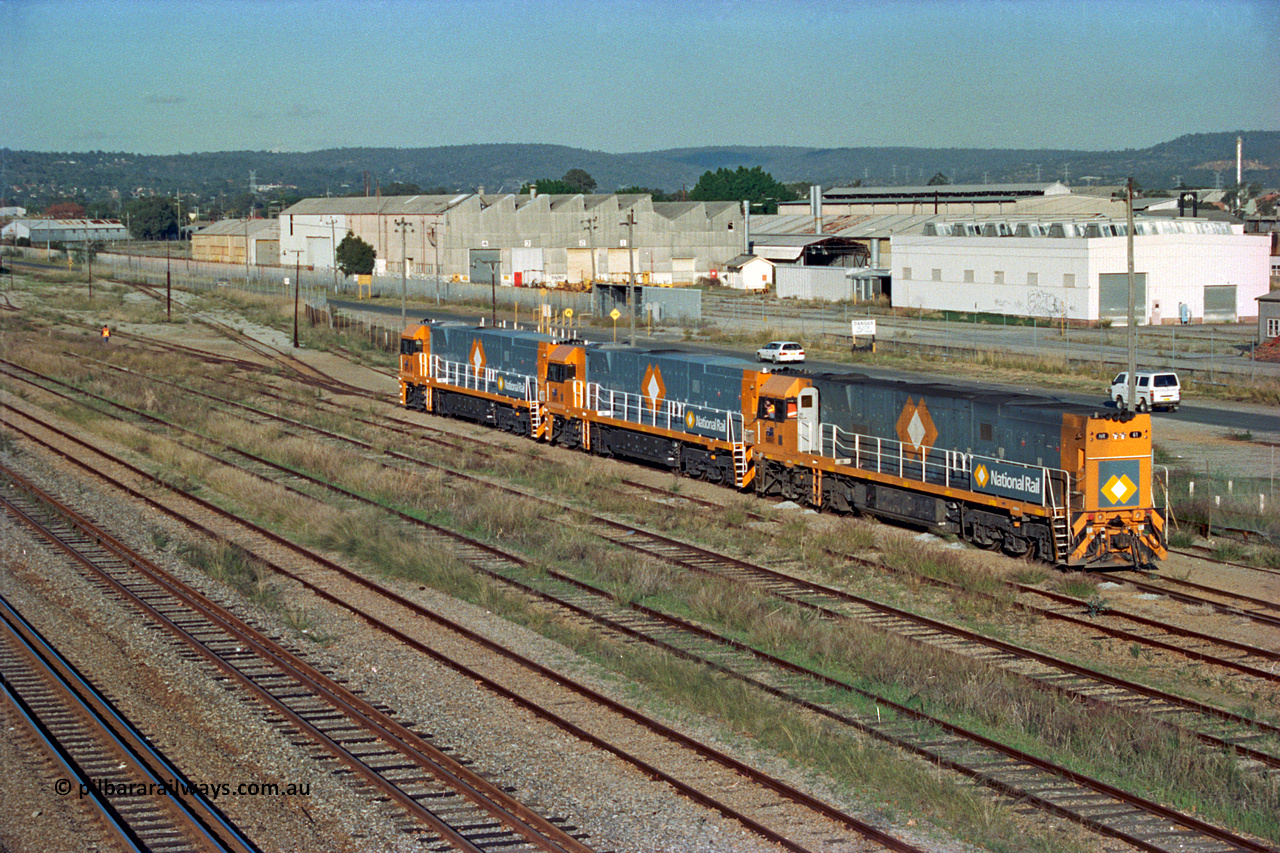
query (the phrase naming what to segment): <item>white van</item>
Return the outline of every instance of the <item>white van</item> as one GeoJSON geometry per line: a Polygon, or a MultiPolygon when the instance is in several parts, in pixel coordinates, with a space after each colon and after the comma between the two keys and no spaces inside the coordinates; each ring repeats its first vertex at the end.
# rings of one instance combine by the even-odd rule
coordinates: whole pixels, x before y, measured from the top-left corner
{"type": "MultiPolygon", "coordinates": [[[[1136,383],[1135,394],[1135,409],[1140,412],[1144,412],[1160,408],[1166,409],[1171,412],[1176,411],[1180,401],[1180,384],[1177,374],[1171,371],[1135,372],[1136,383]]],[[[1128,371],[1117,374],[1112,382],[1109,395],[1121,412],[1127,409],[1128,390],[1128,371]]]]}

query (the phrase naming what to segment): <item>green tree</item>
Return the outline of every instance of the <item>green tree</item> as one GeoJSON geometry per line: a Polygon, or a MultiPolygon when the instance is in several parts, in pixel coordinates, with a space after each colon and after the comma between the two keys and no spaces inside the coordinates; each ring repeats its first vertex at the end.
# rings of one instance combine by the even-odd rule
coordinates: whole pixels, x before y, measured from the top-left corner
{"type": "Polygon", "coordinates": [[[589,194],[595,191],[597,185],[594,179],[584,170],[575,168],[568,171],[562,179],[543,178],[533,182],[524,184],[519,190],[519,194],[527,194],[534,190],[539,194],[589,194]]]}
{"type": "Polygon", "coordinates": [[[653,201],[658,202],[676,200],[672,194],[669,194],[662,190],[638,186],[628,186],[630,187],[619,188],[616,193],[622,195],[634,194],[647,195],[651,196],[653,201]]]}
{"type": "Polygon", "coordinates": [[[381,191],[384,196],[400,196],[404,195],[409,196],[423,194],[421,189],[416,183],[408,182],[389,182],[381,187],[381,191]]]}
{"type": "Polygon", "coordinates": [[[131,201],[126,206],[130,232],[136,238],[145,240],[172,239],[178,235],[178,215],[174,199],[153,196],[131,201]]]}
{"type": "Polygon", "coordinates": [[[579,168],[574,168],[565,173],[561,181],[572,188],[570,192],[588,194],[594,192],[597,187],[596,181],[589,173],[579,168]]]}
{"type": "Polygon", "coordinates": [[[362,274],[366,275],[372,273],[376,256],[376,250],[368,243],[349,231],[337,247],[336,254],[338,266],[344,275],[362,274]]]}
{"type": "Polygon", "coordinates": [[[776,213],[777,202],[794,200],[798,197],[795,192],[775,179],[759,166],[749,169],[739,166],[735,172],[723,167],[714,172],[705,172],[689,194],[689,199],[696,201],[734,201],[747,200],[763,206],[765,213],[776,213]]]}

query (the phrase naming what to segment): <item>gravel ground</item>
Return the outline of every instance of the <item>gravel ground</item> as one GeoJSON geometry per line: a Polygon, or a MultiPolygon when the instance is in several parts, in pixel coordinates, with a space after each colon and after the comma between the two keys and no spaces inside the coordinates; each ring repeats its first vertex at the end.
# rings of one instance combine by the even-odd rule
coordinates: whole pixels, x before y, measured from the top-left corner
{"type": "MultiPolygon", "coordinates": [[[[0,591],[111,691],[124,710],[198,781],[310,783],[309,796],[274,799],[235,796],[218,804],[267,850],[394,850],[421,849],[394,829],[384,813],[337,780],[331,772],[212,680],[205,668],[182,657],[162,634],[142,626],[136,616],[80,579],[76,570],[34,546],[27,534],[0,517],[0,591]]],[[[356,620],[290,588],[289,602],[316,615],[316,632],[336,638],[331,645],[307,647],[310,659],[337,672],[378,701],[516,789],[517,795],[582,828],[600,848],[619,851],[753,851],[774,849],[727,821],[543,725],[470,681],[389,643],[356,620]]],[[[50,794],[51,775],[7,725],[0,743],[0,764],[14,783],[0,787],[0,851],[78,850],[93,833],[75,805],[50,794]]],[[[44,486],[57,485],[110,530],[134,532],[135,542],[162,565],[224,601],[234,598],[216,585],[150,544],[149,530],[164,523],[121,501],[103,496],[56,465],[22,454],[5,459],[44,486]]],[[[561,646],[473,606],[426,590],[406,590],[433,608],[606,693],[634,704],[646,700],[561,646]]],[[[775,758],[720,739],[734,753],[834,802],[846,795],[775,758]]],[[[1247,464],[1248,447],[1180,425],[1161,434],[1172,447],[1220,446],[1223,464],[1247,464]]],[[[307,359],[336,376],[394,393],[395,382],[323,354],[305,353],[307,359]]],[[[937,853],[963,853],[972,849],[903,817],[901,826],[881,825],[937,853]]],[[[848,806],[866,819],[892,812],[892,792],[848,806]]],[[[272,615],[237,601],[235,607],[285,635],[290,631],[272,615]]],[[[1212,618],[1151,602],[1147,606],[1168,618],[1212,618]]],[[[1240,583],[1269,584],[1262,592],[1280,600],[1278,585],[1241,574],[1240,583]]],[[[700,737],[717,737],[693,720],[681,724],[700,737]]],[[[687,489],[723,497],[724,491],[689,482],[687,489]]],[[[1115,849],[1109,842],[1098,842],[1094,850],[1115,849]]],[[[1262,639],[1280,649],[1280,636],[1262,639]]],[[[1185,571],[1217,571],[1189,564],[1185,571]]],[[[190,343],[191,328],[183,328],[183,342],[190,343]]],[[[832,843],[830,850],[858,849],[832,843]]],[[[223,351],[245,352],[223,343],[223,351]]]]}
{"type": "MultiPolygon", "coordinates": [[[[266,782],[310,784],[309,796],[286,798],[228,797],[218,804],[267,850],[393,850],[421,848],[396,831],[384,814],[335,779],[330,771],[210,678],[208,669],[181,656],[167,636],[144,626],[131,611],[89,585],[64,559],[47,554],[25,532],[2,519],[0,589],[76,663],[92,673],[124,711],[197,782],[266,782]]],[[[330,646],[302,649],[313,662],[336,671],[370,699],[395,709],[400,720],[412,722],[514,789],[521,798],[582,828],[602,850],[691,852],[776,850],[735,823],[688,801],[609,756],[597,753],[462,677],[391,643],[344,613],[333,611],[299,591],[289,590],[290,603],[316,615],[315,631],[336,638],[330,646]]],[[[97,493],[55,465],[24,454],[4,460],[46,488],[72,495],[98,523],[118,531],[134,531],[134,544],[166,568],[284,636],[289,631],[271,614],[244,604],[206,578],[150,544],[148,530],[168,525],[142,517],[134,507],[97,493]]],[[[445,615],[623,701],[644,701],[567,649],[473,606],[429,590],[402,589],[445,615]]],[[[68,803],[51,795],[49,770],[33,766],[24,778],[31,780],[0,802],[0,825],[11,826],[24,814],[21,831],[0,837],[11,852],[67,849],[68,803]]],[[[839,802],[843,796],[819,780],[802,778],[783,761],[720,739],[718,745],[829,800],[839,802]]],[[[903,818],[903,826],[880,825],[941,853],[971,850],[903,818]]],[[[693,735],[717,741],[717,735],[694,722],[683,725],[693,735]]],[[[849,806],[871,820],[883,802],[849,806]]],[[[861,845],[831,840],[830,851],[861,850],[861,845]]],[[[16,754],[16,745],[6,744],[0,755],[16,754]]]]}

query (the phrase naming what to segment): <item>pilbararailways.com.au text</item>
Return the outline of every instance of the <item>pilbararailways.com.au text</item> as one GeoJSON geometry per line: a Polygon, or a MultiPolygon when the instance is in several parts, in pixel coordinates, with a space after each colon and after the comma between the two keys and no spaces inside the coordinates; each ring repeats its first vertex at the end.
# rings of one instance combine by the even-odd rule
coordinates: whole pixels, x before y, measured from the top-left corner
{"type": "Polygon", "coordinates": [[[189,783],[171,778],[159,780],[138,781],[90,780],[86,782],[77,782],[64,778],[58,778],[54,784],[54,792],[60,796],[67,796],[76,791],[80,799],[93,794],[106,797],[135,796],[201,796],[215,801],[218,797],[241,796],[261,796],[270,797],[309,796],[311,792],[311,782],[286,784],[269,782],[211,783],[189,783]]]}

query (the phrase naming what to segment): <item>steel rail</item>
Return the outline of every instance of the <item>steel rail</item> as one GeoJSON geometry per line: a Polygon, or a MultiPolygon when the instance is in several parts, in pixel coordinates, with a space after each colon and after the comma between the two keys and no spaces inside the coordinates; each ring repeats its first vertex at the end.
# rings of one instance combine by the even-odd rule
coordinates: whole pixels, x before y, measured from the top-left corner
{"type": "MultiPolygon", "coordinates": [[[[106,549],[185,606],[198,613],[313,691],[350,721],[393,744],[401,745],[405,754],[447,786],[454,789],[540,849],[568,853],[591,853],[592,849],[451,757],[424,742],[422,738],[366,701],[361,700],[293,654],[266,639],[233,614],[158,569],[114,537],[15,473],[7,470],[6,476],[70,522],[80,533],[106,549]]],[[[221,656],[200,638],[41,524],[38,520],[5,499],[6,506],[28,525],[111,586],[115,592],[160,623],[220,671],[233,678],[292,725],[326,747],[329,752],[416,817],[431,825],[434,832],[462,850],[484,853],[485,848],[474,844],[467,836],[384,777],[324,729],[309,720],[221,656]]]]}
{"type": "MultiPolygon", "coordinates": [[[[60,698],[45,697],[41,702],[13,683],[17,673],[12,669],[0,678],[1,685],[37,735],[105,816],[124,842],[136,849],[150,849],[161,841],[157,834],[181,830],[192,849],[256,853],[259,849],[200,790],[96,689],[8,600],[0,596],[0,621],[6,635],[60,698]],[[112,799],[136,798],[134,794],[114,798],[100,790],[99,782],[84,769],[89,750],[111,752],[115,775],[147,779],[147,793],[156,793],[164,811],[178,823],[134,827],[134,823],[155,823],[153,815],[141,822],[124,803],[117,805],[112,799]],[[56,700],[58,708],[81,719],[73,739],[64,731],[61,736],[43,719],[53,710],[47,706],[56,700]],[[74,739],[74,747],[63,742],[74,739]],[[178,796],[179,786],[186,797],[178,796]]],[[[173,850],[173,839],[166,840],[165,847],[173,850]]],[[[70,724],[64,719],[60,727],[64,729],[70,724]]]]}
{"type": "MultiPolygon", "coordinates": [[[[199,497],[182,493],[181,498],[212,514],[252,530],[255,534],[293,551],[324,568],[462,636],[468,640],[510,660],[616,714],[729,769],[897,853],[923,853],[918,849],[722,752],[689,737],[497,643],[390,590],[264,528],[260,528],[199,497]]],[[[808,852],[780,834],[653,765],[604,740],[473,669],[446,656],[392,626],[353,607],[349,602],[308,578],[268,560],[261,561],[268,568],[295,581],[323,599],[349,611],[391,637],[540,716],[578,738],[620,758],[652,778],[665,782],[688,798],[742,824],[760,836],[799,853],[808,852]]],[[[222,534],[178,512],[130,486],[112,478],[19,427],[13,427],[29,439],[198,532],[219,541],[226,541],[222,534]]],[[[166,491],[178,491],[169,484],[127,462],[107,456],[112,462],[166,491]]],[[[63,434],[65,439],[104,457],[103,451],[73,436],[63,434]]],[[[45,428],[58,433],[58,429],[41,424],[45,428]]]]}

